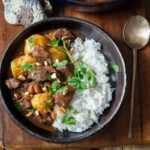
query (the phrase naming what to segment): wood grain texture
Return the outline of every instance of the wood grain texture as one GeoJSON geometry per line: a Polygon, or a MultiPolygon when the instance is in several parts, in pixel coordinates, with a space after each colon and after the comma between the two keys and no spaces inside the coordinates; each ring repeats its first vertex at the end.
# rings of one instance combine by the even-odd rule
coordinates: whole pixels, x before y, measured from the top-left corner
{"type": "Polygon", "coordinates": [[[139,52],[139,58],[140,56],[139,63],[139,73],[140,79],[139,77],[140,83],[141,97],[140,96],[141,102],[141,106],[142,112],[141,116],[143,124],[142,125],[143,141],[146,143],[150,143],[150,112],[150,53],[150,45],[140,51],[139,52]]]}
{"type": "MultiPolygon", "coordinates": [[[[19,128],[10,118],[3,107],[2,111],[4,116],[4,141],[6,146],[15,149],[15,147],[22,147],[27,148],[32,147],[40,149],[59,149],[57,148],[66,149],[71,149],[73,148],[78,149],[82,148],[84,149],[97,148],[105,146],[127,145],[132,144],[141,144],[150,143],[150,118],[149,120],[150,112],[150,77],[150,70],[149,72],[150,64],[150,47],[146,46],[143,50],[138,52],[138,72],[136,80],[136,87],[135,102],[133,127],[133,137],[132,141],[127,138],[128,131],[130,100],[131,88],[132,66],[132,51],[128,48],[124,42],[122,37],[122,33],[123,27],[128,18],[132,16],[137,14],[145,16],[145,11],[144,2],[140,0],[131,0],[125,7],[115,10],[107,12],[91,14],[89,13],[83,13],[74,11],[72,7],[66,7],[64,13],[65,16],[77,17],[88,21],[95,24],[105,30],[113,39],[117,44],[124,58],[126,64],[127,72],[127,87],[125,97],[120,109],[117,114],[111,122],[101,131],[95,135],[91,137],[80,142],[73,143],[69,144],[54,144],[45,142],[35,138],[29,135],[19,128]]],[[[14,26],[7,23],[6,22],[3,15],[3,6],[1,1],[0,3],[0,46],[0,55],[1,57],[5,49],[10,42],[14,37],[18,33],[23,29],[21,26],[14,26]]],[[[123,148],[118,147],[118,150],[123,150],[123,148]]],[[[105,150],[110,150],[106,148],[105,150]]],[[[134,150],[133,148],[130,150],[134,150]]]]}
{"type": "Polygon", "coordinates": [[[3,122],[3,118],[2,113],[1,102],[0,105],[0,150],[4,145],[3,141],[4,143],[4,139],[3,132],[4,134],[3,129],[4,129],[3,122]]]}

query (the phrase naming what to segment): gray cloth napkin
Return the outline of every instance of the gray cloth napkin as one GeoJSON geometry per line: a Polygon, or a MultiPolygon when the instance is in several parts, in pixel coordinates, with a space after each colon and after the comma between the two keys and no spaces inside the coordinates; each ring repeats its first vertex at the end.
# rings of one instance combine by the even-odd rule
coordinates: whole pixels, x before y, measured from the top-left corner
{"type": "Polygon", "coordinates": [[[26,26],[30,25],[30,24],[44,19],[47,18],[47,15],[50,15],[52,11],[52,5],[51,5],[49,0],[2,0],[4,5],[4,15],[7,22],[11,24],[18,25],[22,25],[26,26]]]}

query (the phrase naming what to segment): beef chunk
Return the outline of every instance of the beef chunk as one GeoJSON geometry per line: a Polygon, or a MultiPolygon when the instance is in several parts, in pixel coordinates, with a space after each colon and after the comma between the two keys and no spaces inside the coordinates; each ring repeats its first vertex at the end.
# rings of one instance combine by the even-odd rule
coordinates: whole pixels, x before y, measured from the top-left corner
{"type": "Polygon", "coordinates": [[[21,99],[17,101],[20,105],[23,111],[27,109],[28,108],[32,107],[32,106],[30,102],[31,97],[29,96],[30,97],[22,98],[21,99]]]}
{"type": "Polygon", "coordinates": [[[53,97],[54,97],[55,103],[56,104],[60,106],[65,107],[70,103],[73,97],[75,90],[72,86],[68,84],[68,88],[67,92],[64,93],[60,92],[56,92],[53,97]]]}
{"type": "Polygon", "coordinates": [[[6,80],[5,83],[9,89],[14,89],[20,86],[21,82],[18,80],[14,78],[10,78],[6,80]]]}
{"type": "Polygon", "coordinates": [[[47,66],[44,66],[44,67],[50,75],[51,72],[52,73],[56,73],[57,72],[55,68],[51,65],[47,66]]]}
{"type": "Polygon", "coordinates": [[[53,121],[50,114],[48,112],[47,114],[36,116],[35,116],[41,124],[43,124],[48,125],[52,123],[53,121]]]}
{"type": "Polygon", "coordinates": [[[61,67],[59,67],[56,69],[67,77],[72,77],[73,76],[73,72],[72,74],[71,70],[68,65],[61,67]]]}
{"type": "Polygon", "coordinates": [[[30,72],[29,73],[27,78],[33,80],[38,81],[38,82],[47,80],[47,74],[48,76],[47,71],[48,70],[42,69],[38,69],[30,72]]]}
{"type": "Polygon", "coordinates": [[[32,94],[36,93],[37,95],[37,92],[35,92],[35,88],[33,93],[29,91],[29,87],[33,87],[37,86],[41,88],[42,87],[42,83],[39,83],[34,81],[29,83],[27,82],[25,82],[21,84],[19,88],[15,89],[15,93],[17,93],[21,98],[23,94],[23,93],[28,92],[32,94]]]}
{"type": "Polygon", "coordinates": [[[50,57],[48,52],[46,51],[45,47],[38,45],[37,46],[36,45],[34,49],[31,53],[33,57],[35,57],[38,62],[40,62],[49,58],[50,57]]]}
{"type": "Polygon", "coordinates": [[[65,36],[70,38],[71,39],[77,38],[76,37],[74,33],[70,31],[65,28],[59,28],[61,29],[57,29],[55,32],[55,35],[54,35],[56,39],[61,38],[65,36]]]}
{"type": "Polygon", "coordinates": [[[47,80],[48,75],[52,73],[56,73],[56,70],[52,67],[54,66],[49,65],[51,66],[38,66],[36,69],[29,72],[27,79],[34,80],[38,82],[47,80]]]}

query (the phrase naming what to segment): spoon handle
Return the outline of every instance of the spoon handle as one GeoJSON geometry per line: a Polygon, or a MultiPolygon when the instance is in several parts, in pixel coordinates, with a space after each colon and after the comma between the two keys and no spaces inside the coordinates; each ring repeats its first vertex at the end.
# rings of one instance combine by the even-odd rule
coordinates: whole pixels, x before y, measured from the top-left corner
{"type": "Polygon", "coordinates": [[[132,84],[131,98],[130,111],[130,118],[129,123],[128,138],[130,138],[131,140],[132,136],[133,122],[133,118],[134,104],[134,100],[135,86],[136,73],[137,59],[137,50],[133,49],[133,69],[132,84]]]}

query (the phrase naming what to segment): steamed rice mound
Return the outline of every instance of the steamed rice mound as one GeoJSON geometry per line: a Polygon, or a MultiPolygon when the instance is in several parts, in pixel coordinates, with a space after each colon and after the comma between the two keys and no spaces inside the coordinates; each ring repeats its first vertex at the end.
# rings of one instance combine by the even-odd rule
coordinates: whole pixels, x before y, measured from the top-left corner
{"type": "Polygon", "coordinates": [[[99,116],[103,114],[103,112],[106,108],[110,106],[110,102],[112,99],[112,91],[113,91],[109,82],[108,71],[108,64],[104,56],[101,52],[101,44],[92,39],[87,39],[83,41],[79,38],[77,38],[72,45],[73,56],[76,60],[80,58],[90,67],[96,72],[96,78],[98,83],[96,87],[94,88],[87,89],[83,90],[76,90],[76,91],[72,100],[70,104],[71,108],[70,110],[69,108],[65,114],[59,114],[59,112],[56,107],[56,109],[55,110],[57,114],[57,118],[52,125],[60,131],[67,130],[74,132],[80,132],[84,131],[92,126],[93,122],[98,123],[99,116]],[[62,121],[64,117],[64,115],[72,116],[76,119],[76,123],[75,125],[71,125],[63,124],[62,121]]]}

